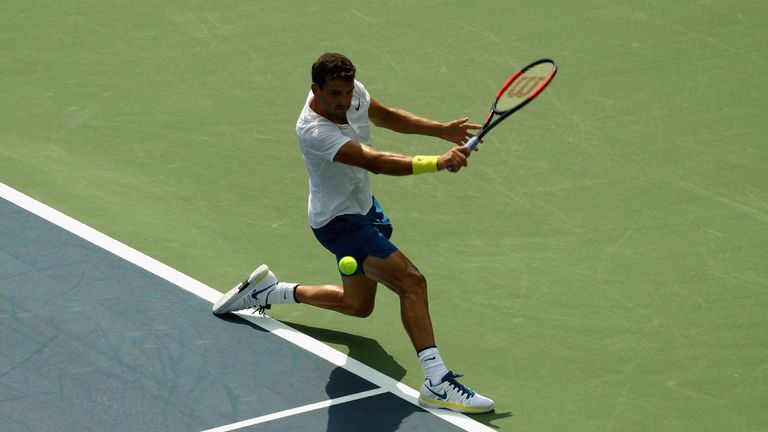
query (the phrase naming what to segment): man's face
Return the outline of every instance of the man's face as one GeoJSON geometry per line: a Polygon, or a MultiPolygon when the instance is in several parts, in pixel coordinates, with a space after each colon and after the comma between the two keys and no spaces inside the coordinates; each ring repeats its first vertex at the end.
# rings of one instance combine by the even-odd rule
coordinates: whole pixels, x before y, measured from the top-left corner
{"type": "Polygon", "coordinates": [[[321,111],[320,114],[338,123],[347,123],[346,114],[351,105],[352,98],[354,87],[354,81],[348,81],[332,78],[328,78],[322,88],[313,83],[312,88],[315,100],[321,111]]]}

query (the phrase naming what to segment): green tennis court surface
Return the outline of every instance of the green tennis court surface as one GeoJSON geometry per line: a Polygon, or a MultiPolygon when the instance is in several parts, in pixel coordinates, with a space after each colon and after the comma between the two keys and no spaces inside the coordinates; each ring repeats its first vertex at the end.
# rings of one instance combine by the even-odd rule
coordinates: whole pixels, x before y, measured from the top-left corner
{"type": "MultiPolygon", "coordinates": [[[[766,431],[768,340],[768,155],[765,144],[768,89],[761,75],[768,67],[764,30],[768,6],[752,1],[619,2],[603,0],[580,2],[308,2],[292,5],[274,1],[193,3],[174,0],[158,3],[36,1],[0,4],[0,98],[0,180],[219,290],[227,290],[260,263],[267,263],[282,280],[330,284],[338,279],[332,258],[315,242],[306,222],[306,176],[292,128],[309,88],[309,65],[323,51],[341,51],[357,64],[360,78],[379,101],[443,121],[467,116],[481,123],[495,91],[512,70],[545,55],[557,59],[561,71],[546,93],[494,131],[461,174],[374,179],[375,192],[395,224],[394,240],[428,277],[437,341],[449,367],[466,375],[466,383],[496,400],[497,412],[473,418],[500,430],[553,431],[766,431]]],[[[421,371],[401,325],[396,297],[381,289],[373,316],[363,321],[301,306],[272,309],[270,314],[412,388],[421,384],[421,371]]],[[[446,147],[435,140],[373,130],[379,148],[410,154],[435,154],[446,147]]]]}

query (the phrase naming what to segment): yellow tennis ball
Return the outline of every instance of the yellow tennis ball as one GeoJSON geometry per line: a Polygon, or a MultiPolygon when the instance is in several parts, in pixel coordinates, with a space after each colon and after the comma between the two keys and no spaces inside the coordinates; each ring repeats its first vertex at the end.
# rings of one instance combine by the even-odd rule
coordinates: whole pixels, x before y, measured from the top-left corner
{"type": "Polygon", "coordinates": [[[350,275],[354,274],[358,267],[358,264],[354,257],[349,256],[345,256],[339,260],[338,266],[341,273],[345,275],[350,275]]]}

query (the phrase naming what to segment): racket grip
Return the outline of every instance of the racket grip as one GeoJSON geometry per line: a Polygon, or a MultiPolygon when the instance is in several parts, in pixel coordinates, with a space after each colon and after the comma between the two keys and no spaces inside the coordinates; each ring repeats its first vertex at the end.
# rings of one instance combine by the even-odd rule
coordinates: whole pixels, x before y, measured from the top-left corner
{"type": "Polygon", "coordinates": [[[477,146],[478,145],[480,140],[479,140],[478,136],[474,136],[464,145],[469,148],[471,149],[469,150],[474,150],[477,146]]]}

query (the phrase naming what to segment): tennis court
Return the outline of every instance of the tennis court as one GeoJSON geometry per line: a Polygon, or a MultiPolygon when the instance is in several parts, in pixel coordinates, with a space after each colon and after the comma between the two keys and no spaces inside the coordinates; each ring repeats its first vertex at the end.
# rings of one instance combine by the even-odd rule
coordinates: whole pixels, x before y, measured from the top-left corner
{"type": "MultiPolygon", "coordinates": [[[[309,65],[324,51],[342,51],[355,62],[361,82],[383,103],[442,121],[465,117],[482,123],[496,89],[513,70],[543,56],[556,59],[561,69],[548,91],[493,131],[462,173],[399,178],[375,176],[373,189],[395,225],[393,239],[429,279],[431,312],[439,347],[449,367],[466,375],[466,383],[496,401],[496,412],[470,417],[476,426],[505,431],[766,431],[768,398],[768,153],[764,141],[768,89],[759,75],[768,65],[764,31],[768,7],[758,1],[588,2],[335,2],[82,2],[35,0],[0,4],[0,182],[127,247],[182,279],[169,279],[55,225],[2,198],[0,278],[0,422],[10,430],[204,430],[261,418],[244,430],[346,430],[355,419],[384,415],[380,430],[460,430],[461,426],[418,408],[406,398],[423,377],[400,320],[398,298],[381,288],[373,316],[361,320],[303,306],[272,308],[270,325],[246,316],[223,320],[209,314],[215,292],[229,289],[262,262],[286,282],[336,283],[334,260],[315,240],[306,222],[307,179],[293,129],[309,87],[309,65]],[[261,387],[248,361],[264,362],[262,351],[286,355],[269,374],[274,379],[298,369],[302,376],[261,387]],[[279,336],[289,326],[299,342],[279,336]],[[105,345],[84,343],[95,333],[105,345]]],[[[376,147],[407,155],[443,152],[444,142],[373,129],[376,147]]]]}
{"type": "Polygon", "coordinates": [[[2,377],[4,426],[12,430],[205,430],[209,431],[260,430],[492,430],[463,416],[436,411],[430,413],[416,406],[416,393],[403,391],[395,381],[270,318],[244,314],[211,319],[210,307],[220,293],[6,186],[0,184],[0,225],[3,292],[2,377]]]}

